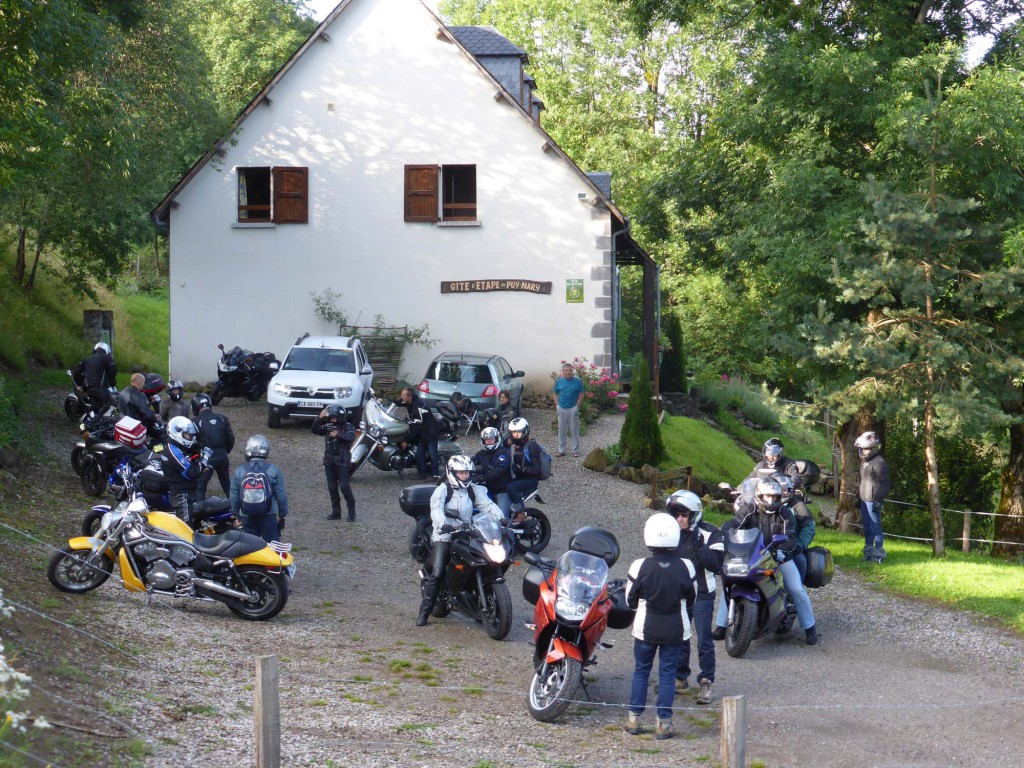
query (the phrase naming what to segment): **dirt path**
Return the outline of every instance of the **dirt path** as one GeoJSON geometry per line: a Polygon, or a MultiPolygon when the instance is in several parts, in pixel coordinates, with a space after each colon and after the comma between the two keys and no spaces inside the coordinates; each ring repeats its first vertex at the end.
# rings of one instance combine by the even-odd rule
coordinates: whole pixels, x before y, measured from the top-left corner
{"type": "MultiPolygon", "coordinates": [[[[608,631],[615,648],[602,652],[589,687],[594,703],[575,707],[559,724],[537,724],[526,713],[524,698],[531,672],[528,622],[533,611],[521,596],[522,566],[509,571],[514,610],[513,632],[505,642],[493,642],[473,622],[456,615],[417,629],[414,622],[419,595],[416,568],[405,549],[409,520],[396,506],[403,479],[368,467],[355,476],[358,522],[327,521],[319,442],[303,423],[268,432],[264,406],[228,400],[219,408],[231,419],[240,443],[257,430],[271,438],[271,458],[285,471],[292,510],[287,533],[296,546],[298,578],[286,611],[269,624],[243,623],[218,604],[151,606],[110,583],[88,599],[89,626],[139,653],[139,660],[123,662],[133,684],[116,695],[127,717],[147,734],[154,750],[147,765],[250,766],[254,764],[251,714],[254,655],[280,654],[284,763],[289,766],[718,765],[720,696],[745,695],[747,706],[747,758],[769,766],[1019,766],[1024,745],[1020,703],[1024,702],[1024,639],[959,613],[879,594],[841,571],[831,586],[812,595],[822,642],[812,649],[796,637],[761,639],[742,660],[731,659],[719,648],[716,700],[710,707],[697,707],[690,693],[677,697],[679,738],[664,743],[620,731],[633,664],[629,631],[608,631]]],[[[572,458],[556,459],[556,477],[542,491],[555,531],[547,555],[560,554],[570,533],[583,524],[600,524],[616,532],[624,552],[612,575],[623,576],[631,559],[643,555],[641,489],[616,479],[587,472],[572,458]]],[[[54,526],[71,532],[86,503],[68,470],[55,476],[54,526]]],[[[605,417],[584,440],[584,450],[616,440],[621,417],[605,417]]],[[[63,456],[73,428],[48,412],[44,427],[60,435],[57,453],[63,456]]],[[[528,413],[540,441],[553,448],[548,413],[528,413]]],[[[81,598],[53,610],[82,617],[81,598]]],[[[34,578],[45,581],[40,557],[32,561],[34,578]]]]}

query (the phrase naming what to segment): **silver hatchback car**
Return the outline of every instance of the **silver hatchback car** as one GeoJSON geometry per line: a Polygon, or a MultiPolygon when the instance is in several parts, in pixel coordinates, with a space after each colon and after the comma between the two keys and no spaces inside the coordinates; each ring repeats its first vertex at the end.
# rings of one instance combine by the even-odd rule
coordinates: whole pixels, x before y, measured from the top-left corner
{"type": "Polygon", "coordinates": [[[513,371],[506,359],[500,356],[477,353],[445,352],[435,358],[430,364],[424,377],[418,386],[419,394],[428,406],[435,407],[440,403],[449,401],[454,393],[459,392],[468,398],[479,408],[497,407],[499,390],[507,390],[512,404],[519,410],[521,405],[524,371],[513,371]]]}

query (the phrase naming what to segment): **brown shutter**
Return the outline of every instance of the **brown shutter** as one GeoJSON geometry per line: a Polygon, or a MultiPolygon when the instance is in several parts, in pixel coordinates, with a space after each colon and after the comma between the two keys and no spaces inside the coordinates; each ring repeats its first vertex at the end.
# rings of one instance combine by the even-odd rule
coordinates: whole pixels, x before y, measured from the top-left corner
{"type": "Polygon", "coordinates": [[[439,220],[438,209],[439,166],[433,165],[405,165],[405,192],[404,221],[409,222],[435,222],[439,220]]]}
{"type": "Polygon", "coordinates": [[[308,168],[302,167],[274,167],[273,172],[273,186],[274,190],[273,211],[273,222],[278,223],[308,223],[308,168]]]}

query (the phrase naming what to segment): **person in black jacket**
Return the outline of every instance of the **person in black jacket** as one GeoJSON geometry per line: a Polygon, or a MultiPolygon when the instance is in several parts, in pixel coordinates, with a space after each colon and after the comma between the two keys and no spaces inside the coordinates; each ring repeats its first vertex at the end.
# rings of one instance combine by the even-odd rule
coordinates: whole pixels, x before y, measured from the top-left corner
{"type": "Polygon", "coordinates": [[[167,441],[153,452],[161,459],[164,478],[168,488],[172,508],[174,513],[187,524],[191,524],[196,485],[210,455],[210,449],[196,450],[198,432],[193,422],[186,417],[181,416],[172,418],[167,427],[167,441]]]}
{"type": "Polygon", "coordinates": [[[161,402],[159,411],[160,417],[164,422],[168,422],[176,416],[185,416],[191,418],[192,414],[189,403],[183,401],[184,386],[182,382],[178,380],[171,380],[168,384],[168,399],[161,402]]]}
{"type": "MultiPolygon", "coordinates": [[[[506,493],[508,484],[511,480],[510,468],[511,462],[509,449],[503,445],[499,431],[495,426],[484,427],[480,434],[482,449],[474,455],[473,462],[479,473],[476,482],[485,486],[491,499],[498,503],[498,495],[506,493]]],[[[507,516],[508,510],[502,509],[503,514],[507,516]]]]}
{"type": "Polygon", "coordinates": [[[399,400],[395,404],[406,408],[410,428],[406,438],[408,442],[417,445],[418,480],[438,477],[438,440],[440,433],[440,424],[412,387],[404,387],[401,392],[399,400]],[[426,459],[429,454],[430,461],[430,474],[427,473],[426,459]]]}
{"type": "MultiPolygon", "coordinates": [[[[676,551],[679,557],[691,562],[696,570],[695,599],[687,604],[687,610],[692,619],[697,636],[698,656],[700,671],[697,680],[700,689],[696,701],[699,705],[712,703],[711,688],[715,679],[716,662],[712,628],[716,591],[716,575],[720,573],[724,558],[724,540],[720,530],[710,523],[702,520],[703,506],[700,497],[689,491],[680,489],[666,499],[666,512],[675,518],[680,529],[680,541],[676,551]]],[[[687,689],[690,672],[690,641],[684,639],[676,675],[677,688],[687,689]]]]}
{"type": "Polygon", "coordinates": [[[859,436],[855,442],[861,460],[859,493],[862,522],[865,539],[863,553],[864,559],[870,562],[882,563],[886,557],[881,520],[882,505],[891,488],[889,468],[887,461],[880,453],[881,445],[875,432],[869,431],[859,436]]]}
{"type": "Polygon", "coordinates": [[[526,497],[538,488],[542,472],[540,464],[541,449],[538,443],[530,438],[530,426],[525,418],[519,417],[509,423],[511,455],[511,479],[507,486],[507,490],[511,503],[511,511],[517,519],[521,520],[525,516],[522,512],[526,497]]]}
{"type": "Polygon", "coordinates": [[[86,395],[96,410],[101,411],[114,404],[114,399],[110,391],[117,386],[117,371],[115,362],[111,354],[108,345],[103,342],[99,342],[94,347],[92,354],[82,359],[79,364],[72,372],[73,381],[86,395]]]}
{"type": "Polygon", "coordinates": [[[350,483],[351,461],[351,446],[355,439],[355,428],[347,421],[345,408],[338,404],[332,404],[321,411],[313,423],[312,432],[325,437],[323,461],[331,504],[331,512],[326,518],[333,521],[341,518],[340,510],[341,496],[345,499],[348,511],[347,522],[356,521],[356,509],[355,500],[350,483]]]}
{"type": "Polygon", "coordinates": [[[206,500],[207,487],[215,470],[225,496],[229,498],[231,483],[229,454],[233,449],[235,437],[227,416],[214,412],[212,408],[212,400],[208,394],[200,393],[192,398],[191,405],[198,434],[198,440],[200,447],[211,449],[208,467],[201,475],[197,489],[197,501],[206,500]]]}
{"type": "Polygon", "coordinates": [[[145,376],[140,373],[133,373],[130,379],[130,384],[119,393],[117,407],[122,416],[126,416],[137,420],[146,425],[148,431],[152,436],[157,430],[160,421],[152,408],[147,397],[142,391],[145,385],[145,376]]]}
{"type": "Polygon", "coordinates": [[[799,489],[802,484],[796,461],[785,456],[784,446],[780,438],[773,437],[764,443],[762,451],[762,460],[757,463],[748,477],[758,479],[777,474],[785,474],[791,478],[794,489],[799,489]]]}
{"type": "Polygon", "coordinates": [[[640,718],[645,709],[649,679],[656,654],[659,661],[656,740],[667,739],[674,735],[672,724],[672,706],[675,693],[675,677],[683,642],[690,637],[689,619],[685,605],[694,599],[694,579],[697,574],[692,563],[679,557],[676,551],[680,538],[680,527],[668,513],[656,513],[648,519],[644,529],[644,540],[653,555],[633,562],[629,569],[626,590],[626,603],[636,610],[633,626],[635,667],[632,681],[628,719],[624,729],[635,736],[641,732],[640,718]]]}

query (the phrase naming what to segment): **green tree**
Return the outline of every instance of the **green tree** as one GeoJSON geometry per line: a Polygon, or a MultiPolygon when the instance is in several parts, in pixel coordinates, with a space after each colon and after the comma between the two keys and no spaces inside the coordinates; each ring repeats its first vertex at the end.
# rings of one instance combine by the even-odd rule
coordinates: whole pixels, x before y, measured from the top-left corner
{"type": "Polygon", "coordinates": [[[686,393],[686,352],[684,346],[682,326],[677,311],[669,310],[663,313],[663,327],[669,346],[663,354],[660,370],[661,382],[660,391],[686,393]]]}
{"type": "Polygon", "coordinates": [[[631,386],[625,419],[620,434],[619,444],[622,451],[622,459],[627,464],[639,468],[645,464],[656,465],[664,456],[665,450],[654,402],[650,373],[643,355],[637,354],[634,359],[631,386]]]}

